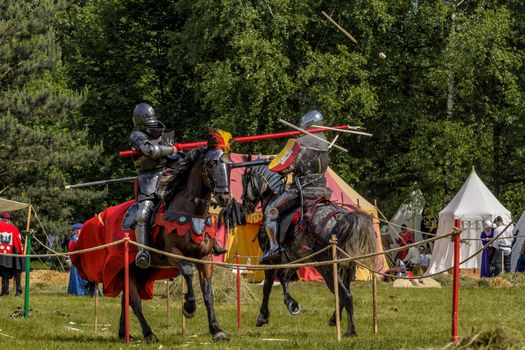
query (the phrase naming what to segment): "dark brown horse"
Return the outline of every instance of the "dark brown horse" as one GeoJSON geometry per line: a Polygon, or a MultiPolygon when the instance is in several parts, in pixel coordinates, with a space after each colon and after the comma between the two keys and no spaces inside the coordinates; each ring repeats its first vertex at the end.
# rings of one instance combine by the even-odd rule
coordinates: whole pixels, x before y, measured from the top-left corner
{"type": "MultiPolygon", "coordinates": [[[[152,247],[165,252],[208,261],[212,260],[211,256],[214,242],[213,228],[209,212],[212,196],[218,205],[225,206],[231,199],[229,186],[230,156],[221,149],[200,149],[190,152],[184,160],[174,165],[183,167],[185,171],[179,173],[176,187],[153,217],[152,228],[152,247]]],[[[169,268],[177,268],[185,279],[188,290],[184,298],[183,313],[189,318],[195,315],[196,305],[193,287],[193,264],[183,260],[151,252],[152,266],[145,270],[137,268],[133,263],[130,267],[130,305],[141,326],[144,338],[148,342],[156,342],[156,337],[142,313],[141,298],[152,298],[153,281],[174,276],[177,271],[169,268]]],[[[123,248],[119,245],[111,249],[99,250],[85,254],[73,255],[73,263],[85,278],[93,282],[104,282],[104,295],[117,297],[123,289],[123,248]]],[[[122,217],[133,201],[110,208],[85,223],[77,245],[79,250],[118,240],[124,231],[133,234],[133,229],[125,226],[122,217]]],[[[199,275],[201,289],[208,316],[209,330],[214,340],[229,340],[228,335],[221,330],[215,315],[212,282],[213,265],[197,263],[195,265],[199,275]]],[[[120,339],[125,338],[125,298],[122,292],[122,307],[118,334],[120,339]]],[[[132,245],[130,261],[134,261],[133,254],[136,250],[132,245]]]]}
{"type": "MultiPolygon", "coordinates": [[[[212,192],[215,199],[220,206],[225,206],[231,198],[229,184],[231,158],[219,148],[205,151],[198,150],[190,154],[193,164],[185,180],[179,187],[183,190],[176,192],[167,205],[165,216],[166,220],[192,220],[192,227],[211,223],[209,211],[212,192]]],[[[202,242],[196,243],[188,232],[181,236],[179,232],[163,232],[155,243],[155,247],[164,251],[179,255],[200,259],[204,261],[212,261],[213,240],[206,236],[202,242]]],[[[215,316],[212,284],[213,264],[195,264],[199,274],[200,285],[208,315],[209,330],[214,340],[225,340],[229,339],[228,335],[221,330],[215,316]]],[[[179,266],[186,283],[188,290],[186,294],[183,309],[185,316],[189,318],[194,316],[196,309],[194,292],[192,286],[193,271],[191,263],[157,254],[152,254],[152,265],[156,267],[169,266],[179,266]]],[[[141,323],[144,332],[146,324],[141,323]]]]}
{"type": "MultiPolygon", "coordinates": [[[[331,235],[335,234],[337,238],[337,245],[346,253],[351,256],[356,256],[376,252],[375,236],[372,220],[369,215],[358,212],[350,212],[346,209],[328,201],[305,201],[302,209],[303,213],[301,221],[290,225],[282,245],[284,252],[281,263],[287,263],[307,256],[320,250],[326,246],[331,235]]],[[[243,180],[243,205],[248,212],[253,212],[257,203],[262,202],[263,212],[266,205],[272,201],[277,194],[271,187],[276,187],[275,178],[266,166],[246,168],[243,180]]],[[[345,335],[352,336],[356,335],[355,325],[353,313],[353,300],[350,291],[349,281],[352,277],[355,266],[348,264],[340,269],[340,277],[338,287],[339,298],[341,302],[340,308],[347,310],[348,328],[345,335]]],[[[263,300],[257,320],[257,325],[260,326],[269,322],[269,314],[268,302],[275,273],[266,275],[263,300]]],[[[334,293],[334,284],[331,266],[325,265],[316,268],[322,276],[328,288],[334,293]]],[[[331,254],[323,253],[313,258],[314,261],[324,261],[331,260],[331,254]]],[[[336,320],[332,315],[331,323],[336,320]]]]}

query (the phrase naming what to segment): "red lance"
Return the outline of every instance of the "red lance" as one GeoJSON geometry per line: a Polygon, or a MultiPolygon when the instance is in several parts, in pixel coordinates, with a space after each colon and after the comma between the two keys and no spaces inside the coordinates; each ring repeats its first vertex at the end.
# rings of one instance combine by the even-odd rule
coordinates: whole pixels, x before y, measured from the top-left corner
{"type": "MultiPolygon", "coordinates": [[[[237,143],[242,143],[266,140],[271,139],[283,138],[296,136],[304,134],[300,131],[290,131],[288,132],[274,133],[268,134],[248,136],[244,136],[233,138],[232,140],[237,143]]],[[[193,149],[201,147],[207,146],[207,141],[196,141],[198,142],[178,143],[173,144],[177,150],[184,150],[193,149]]],[[[306,130],[310,133],[328,132],[332,129],[338,129],[342,130],[352,128],[348,125],[342,125],[340,126],[335,126],[328,129],[322,128],[316,128],[306,130]]],[[[134,150],[119,151],[119,155],[124,157],[131,156],[138,156],[141,154],[140,151],[134,150]]]]}

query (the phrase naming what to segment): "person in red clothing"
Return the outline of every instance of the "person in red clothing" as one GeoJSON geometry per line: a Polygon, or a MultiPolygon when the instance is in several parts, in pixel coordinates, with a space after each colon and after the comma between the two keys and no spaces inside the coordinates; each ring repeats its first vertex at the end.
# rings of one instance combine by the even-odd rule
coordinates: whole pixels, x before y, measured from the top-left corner
{"type": "MultiPolygon", "coordinates": [[[[408,230],[406,225],[404,224],[402,225],[401,226],[401,230],[397,239],[396,238],[396,243],[400,246],[406,246],[408,241],[414,242],[414,237],[412,231],[408,230]]],[[[397,259],[402,260],[404,260],[408,253],[408,249],[405,249],[398,251],[396,255],[396,262],[398,260],[397,259]]]]}
{"type": "MultiPolygon", "coordinates": [[[[2,212],[0,215],[0,254],[23,254],[23,250],[22,239],[19,231],[16,226],[12,223],[10,212],[2,212]]],[[[13,257],[4,255],[0,255],[0,268],[2,279],[2,289],[0,296],[7,295],[9,294],[9,279],[15,277],[16,292],[15,296],[18,296],[22,294],[21,280],[21,273],[25,268],[25,260],[21,257],[13,257]]]]}

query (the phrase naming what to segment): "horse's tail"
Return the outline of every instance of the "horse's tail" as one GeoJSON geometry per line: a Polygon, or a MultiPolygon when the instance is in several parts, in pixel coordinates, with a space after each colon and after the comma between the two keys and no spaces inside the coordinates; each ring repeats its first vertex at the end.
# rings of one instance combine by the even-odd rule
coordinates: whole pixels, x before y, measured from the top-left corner
{"type": "MultiPolygon", "coordinates": [[[[352,257],[357,257],[377,252],[376,236],[373,225],[372,217],[368,214],[360,212],[352,212],[344,215],[345,220],[341,220],[337,223],[342,226],[340,228],[340,235],[345,238],[344,242],[340,246],[345,253],[352,257]]],[[[369,267],[373,266],[376,257],[370,257],[372,258],[360,259],[357,262],[365,265],[369,267]]],[[[338,258],[343,259],[349,257],[346,255],[339,252],[338,258]]]]}

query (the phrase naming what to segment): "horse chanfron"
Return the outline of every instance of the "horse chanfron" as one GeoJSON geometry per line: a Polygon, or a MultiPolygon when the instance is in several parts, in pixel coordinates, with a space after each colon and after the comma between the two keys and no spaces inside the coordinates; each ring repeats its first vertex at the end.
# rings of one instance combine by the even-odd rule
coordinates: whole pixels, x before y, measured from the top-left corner
{"type": "Polygon", "coordinates": [[[231,169],[230,165],[232,162],[229,154],[220,148],[218,149],[211,149],[207,151],[204,157],[204,166],[205,172],[209,186],[214,195],[215,199],[220,206],[223,207],[227,205],[231,198],[230,185],[230,175],[231,169]]]}

